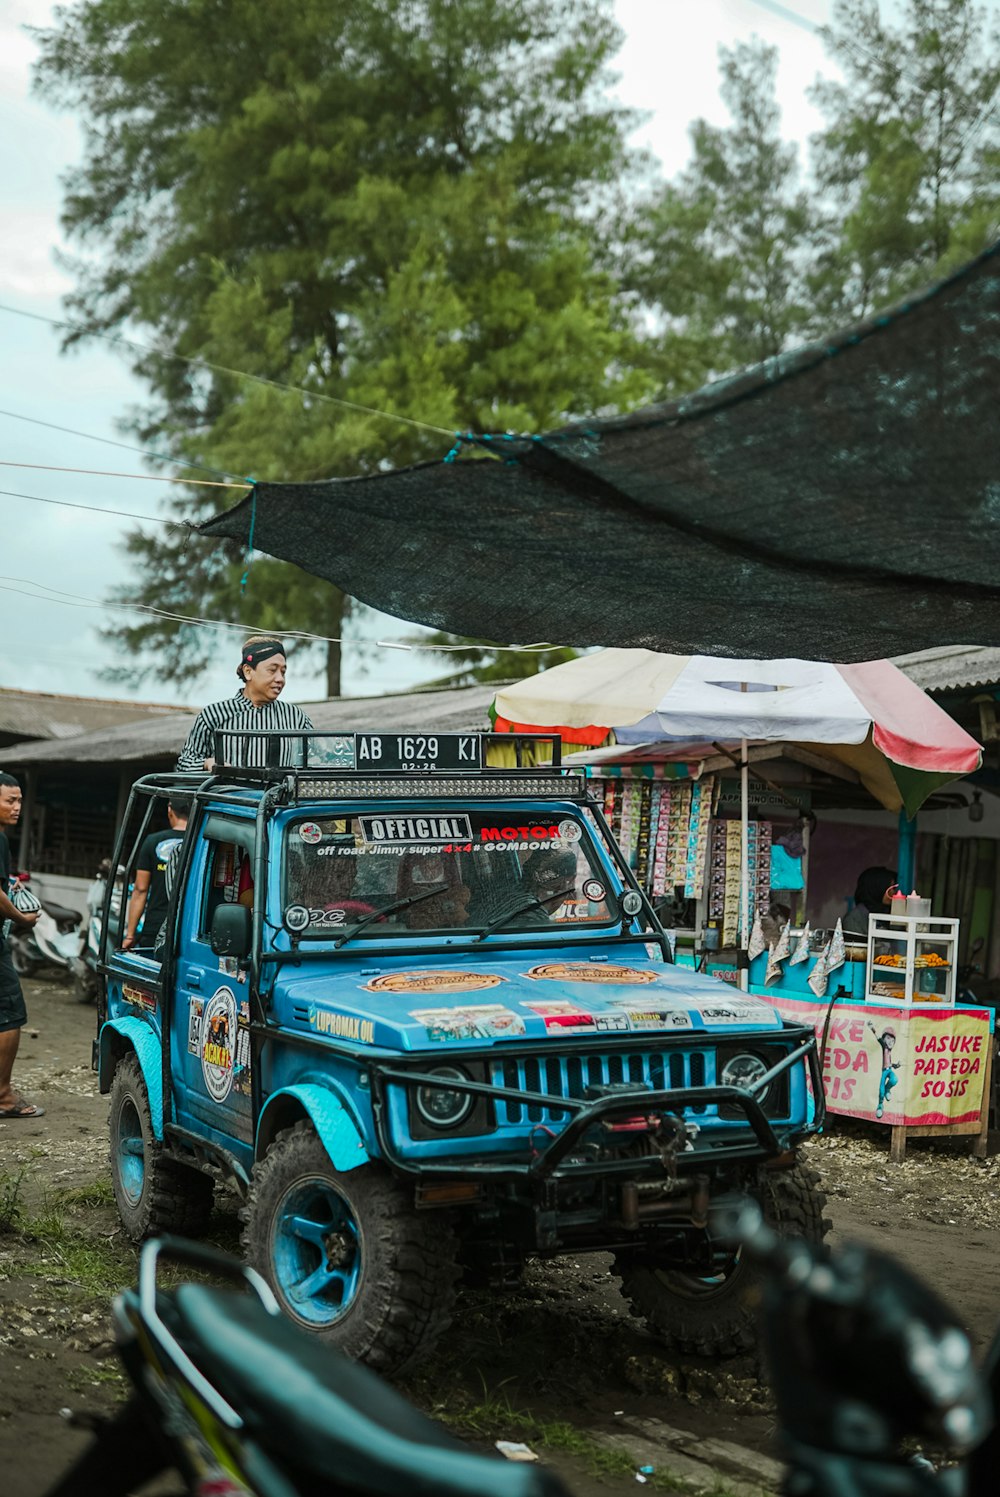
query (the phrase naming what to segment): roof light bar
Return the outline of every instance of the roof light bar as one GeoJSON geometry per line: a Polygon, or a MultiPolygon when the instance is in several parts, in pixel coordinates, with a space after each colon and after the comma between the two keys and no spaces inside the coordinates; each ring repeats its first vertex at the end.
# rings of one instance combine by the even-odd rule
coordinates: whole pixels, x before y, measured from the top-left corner
{"type": "Polygon", "coordinates": [[[587,785],[584,776],[574,773],[558,775],[533,776],[522,773],[516,776],[416,777],[409,776],[341,779],[300,774],[295,775],[297,799],[326,799],[447,797],[464,799],[512,796],[527,796],[570,799],[586,794],[587,785]]]}

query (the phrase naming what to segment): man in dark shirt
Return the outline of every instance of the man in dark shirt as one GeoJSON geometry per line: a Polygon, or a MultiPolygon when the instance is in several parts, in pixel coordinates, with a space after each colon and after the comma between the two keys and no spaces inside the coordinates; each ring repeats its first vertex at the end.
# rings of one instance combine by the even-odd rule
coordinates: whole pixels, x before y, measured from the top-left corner
{"type": "Polygon", "coordinates": [[[142,947],[153,947],[156,936],[167,915],[168,897],[165,880],[166,866],[171,853],[181,843],[190,812],[190,797],[174,795],[168,803],[167,811],[169,830],[148,833],[141,845],[135,869],[135,882],[129,903],[126,930],[122,943],[123,949],[128,950],[136,944],[141,921],[142,947]]]}
{"type": "MultiPolygon", "coordinates": [[[[12,1072],[19,1045],[20,1032],[27,1019],[23,995],[6,940],[0,937],[0,1119],[31,1119],[41,1117],[45,1110],[17,1095],[12,1085],[12,1072]]],[[[21,790],[16,778],[0,772],[0,930],[9,920],[21,928],[30,928],[38,918],[38,913],[22,914],[9,899],[10,869],[10,851],[5,833],[8,827],[16,826],[21,813],[21,790]]]]}

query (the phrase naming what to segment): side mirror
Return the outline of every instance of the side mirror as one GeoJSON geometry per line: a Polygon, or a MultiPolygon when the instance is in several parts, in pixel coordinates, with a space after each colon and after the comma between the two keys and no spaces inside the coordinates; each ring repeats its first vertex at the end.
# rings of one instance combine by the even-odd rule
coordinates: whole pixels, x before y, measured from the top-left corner
{"type": "Polygon", "coordinates": [[[252,942],[252,911],[240,904],[221,904],[213,913],[210,932],[211,951],[216,955],[243,958],[250,953],[252,942]]]}

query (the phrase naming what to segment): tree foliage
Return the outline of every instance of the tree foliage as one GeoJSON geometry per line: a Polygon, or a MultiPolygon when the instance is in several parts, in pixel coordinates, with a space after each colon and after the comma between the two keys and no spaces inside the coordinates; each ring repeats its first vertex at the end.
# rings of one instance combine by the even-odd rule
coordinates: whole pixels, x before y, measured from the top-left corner
{"type": "MultiPolygon", "coordinates": [[[[607,98],[606,67],[619,41],[606,0],[307,0],[293,7],[261,5],[258,0],[80,0],[43,36],[37,83],[47,98],[82,114],[88,136],[84,166],[67,184],[64,228],[91,253],[76,262],[71,312],[87,331],[138,330],[152,349],[131,359],[153,396],[141,432],[170,451],[233,473],[288,480],[361,473],[444,454],[455,430],[540,429],[600,408],[624,408],[648,397],[653,386],[632,355],[636,336],[617,297],[603,225],[634,167],[625,143],[630,117],[607,98]],[[224,371],[239,370],[304,389],[301,397],[224,371]]],[[[131,537],[140,600],[203,615],[225,610],[336,635],[341,599],[321,583],[257,562],[241,604],[242,559],[188,537],[131,537]]],[[[123,635],[131,651],[171,644],[167,657],[179,675],[204,653],[203,635],[151,617],[123,635]]],[[[219,491],[192,491],[184,506],[188,518],[214,510],[219,491]]]]}

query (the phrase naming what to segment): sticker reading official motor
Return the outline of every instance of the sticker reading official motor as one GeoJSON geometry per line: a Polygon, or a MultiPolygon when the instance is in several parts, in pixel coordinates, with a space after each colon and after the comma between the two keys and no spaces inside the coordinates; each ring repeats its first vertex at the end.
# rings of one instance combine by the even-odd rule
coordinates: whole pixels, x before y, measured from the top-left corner
{"type": "Polygon", "coordinates": [[[460,814],[359,817],[362,836],[366,844],[447,844],[455,842],[469,844],[472,838],[470,817],[460,814]]]}

